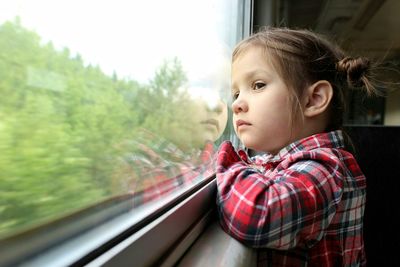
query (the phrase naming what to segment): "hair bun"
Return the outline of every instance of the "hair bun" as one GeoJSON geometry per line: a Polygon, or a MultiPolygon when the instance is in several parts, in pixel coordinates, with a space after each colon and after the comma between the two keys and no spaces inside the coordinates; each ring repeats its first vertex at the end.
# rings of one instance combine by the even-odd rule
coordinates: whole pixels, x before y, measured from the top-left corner
{"type": "Polygon", "coordinates": [[[337,70],[345,75],[346,75],[347,81],[348,84],[353,87],[362,87],[366,85],[365,82],[366,77],[364,76],[367,74],[370,67],[370,61],[366,58],[361,57],[357,58],[345,57],[337,63],[337,70]]]}

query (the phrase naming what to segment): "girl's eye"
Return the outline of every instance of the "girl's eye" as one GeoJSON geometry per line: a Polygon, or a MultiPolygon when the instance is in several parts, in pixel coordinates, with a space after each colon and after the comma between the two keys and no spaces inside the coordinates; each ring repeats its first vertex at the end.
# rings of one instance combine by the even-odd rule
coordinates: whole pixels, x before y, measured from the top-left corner
{"type": "Polygon", "coordinates": [[[235,100],[237,99],[239,95],[239,91],[235,91],[237,92],[233,92],[232,95],[232,99],[235,100]]]}
{"type": "Polygon", "coordinates": [[[258,90],[264,88],[266,85],[266,83],[262,82],[255,82],[253,86],[253,87],[254,90],[258,90]]]}

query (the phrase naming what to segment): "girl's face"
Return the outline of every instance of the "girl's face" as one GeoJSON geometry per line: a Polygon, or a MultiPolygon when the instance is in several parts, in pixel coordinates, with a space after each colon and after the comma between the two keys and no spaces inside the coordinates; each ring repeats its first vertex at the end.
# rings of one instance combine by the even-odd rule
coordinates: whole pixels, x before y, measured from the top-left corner
{"type": "Polygon", "coordinates": [[[295,140],[296,132],[296,126],[291,124],[291,110],[290,94],[288,89],[279,75],[266,59],[266,53],[261,47],[253,46],[241,53],[234,61],[232,65],[232,93],[234,101],[232,105],[233,115],[233,123],[235,131],[239,138],[246,147],[256,150],[276,154],[281,149],[295,140]]]}

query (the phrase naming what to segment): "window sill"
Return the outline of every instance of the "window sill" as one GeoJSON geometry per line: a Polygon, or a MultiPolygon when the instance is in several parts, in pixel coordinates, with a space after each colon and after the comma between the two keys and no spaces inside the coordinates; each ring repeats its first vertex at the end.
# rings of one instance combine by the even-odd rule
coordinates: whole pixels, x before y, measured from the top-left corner
{"type": "Polygon", "coordinates": [[[245,246],[225,233],[221,228],[216,220],[214,220],[211,225],[207,228],[193,245],[178,263],[177,267],[210,266],[228,266],[232,267],[251,266],[256,266],[256,251],[245,246]]]}

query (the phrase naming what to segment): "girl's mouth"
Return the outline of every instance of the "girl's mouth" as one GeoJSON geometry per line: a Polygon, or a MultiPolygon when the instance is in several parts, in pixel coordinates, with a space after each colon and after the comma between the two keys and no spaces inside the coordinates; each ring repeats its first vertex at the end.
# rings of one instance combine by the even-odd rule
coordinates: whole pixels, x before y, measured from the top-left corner
{"type": "Polygon", "coordinates": [[[240,126],[246,125],[250,125],[252,124],[243,120],[237,120],[236,123],[237,128],[241,127],[240,126]]]}

